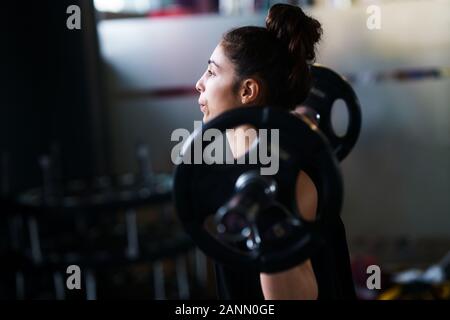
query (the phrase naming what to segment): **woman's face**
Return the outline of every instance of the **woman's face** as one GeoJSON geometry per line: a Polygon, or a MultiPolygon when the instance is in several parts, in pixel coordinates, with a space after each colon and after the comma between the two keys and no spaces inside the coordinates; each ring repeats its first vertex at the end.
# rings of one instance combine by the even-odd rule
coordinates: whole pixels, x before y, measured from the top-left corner
{"type": "Polygon", "coordinates": [[[233,64],[225,55],[222,46],[219,44],[213,52],[208,62],[207,70],[197,82],[196,87],[200,94],[198,101],[200,108],[203,113],[203,122],[206,122],[226,111],[242,105],[238,94],[233,89],[236,79],[236,75],[233,64]]]}

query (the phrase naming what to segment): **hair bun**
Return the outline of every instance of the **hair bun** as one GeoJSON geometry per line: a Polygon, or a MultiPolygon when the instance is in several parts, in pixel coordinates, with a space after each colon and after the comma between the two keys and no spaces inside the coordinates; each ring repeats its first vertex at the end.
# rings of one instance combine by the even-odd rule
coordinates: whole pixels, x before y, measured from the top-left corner
{"type": "Polygon", "coordinates": [[[316,20],[306,15],[300,7],[284,4],[275,4],[270,9],[266,21],[266,26],[267,30],[276,36],[283,44],[287,46],[290,53],[294,55],[303,58],[308,61],[313,61],[315,58],[315,44],[320,40],[322,33],[321,24],[316,20]]]}
{"type": "Polygon", "coordinates": [[[320,40],[322,33],[321,25],[317,20],[306,15],[300,7],[284,4],[276,4],[270,8],[266,21],[266,27],[269,32],[279,39],[282,45],[287,47],[290,59],[288,73],[289,73],[287,86],[289,94],[292,100],[290,104],[293,106],[298,105],[306,99],[310,89],[312,76],[309,66],[315,59],[315,44],[320,40]]]}

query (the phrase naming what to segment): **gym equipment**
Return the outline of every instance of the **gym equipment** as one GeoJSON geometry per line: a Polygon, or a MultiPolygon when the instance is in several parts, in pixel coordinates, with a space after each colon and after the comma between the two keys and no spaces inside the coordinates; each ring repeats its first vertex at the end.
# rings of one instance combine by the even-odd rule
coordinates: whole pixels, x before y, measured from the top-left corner
{"type": "Polygon", "coordinates": [[[403,271],[392,276],[392,280],[393,285],[378,295],[377,300],[450,300],[450,251],[437,263],[430,266],[424,271],[417,269],[412,269],[403,271]]]}
{"type": "MultiPolygon", "coordinates": [[[[58,159],[55,155],[38,158],[44,180],[42,186],[4,197],[9,202],[1,207],[6,209],[3,215],[8,221],[9,248],[8,255],[1,255],[6,262],[0,268],[5,277],[14,277],[9,286],[9,291],[19,299],[35,298],[42,294],[48,294],[57,299],[74,298],[74,293],[65,290],[66,267],[73,264],[80,266],[84,275],[83,293],[88,300],[95,299],[102,294],[102,286],[106,284],[102,273],[112,269],[123,269],[141,264],[155,264],[172,259],[180,297],[189,297],[191,291],[196,288],[195,284],[189,284],[189,273],[183,262],[185,254],[193,249],[194,245],[191,240],[171,218],[172,176],[167,174],[155,173],[151,170],[149,153],[145,145],[138,145],[136,151],[138,166],[138,174],[112,175],[64,181],[58,169],[58,159]],[[143,215],[142,209],[150,215],[143,215]],[[138,224],[138,217],[142,218],[138,224]]],[[[165,285],[166,279],[157,278],[159,282],[154,282],[154,296],[164,299],[172,293],[173,289],[161,295],[161,286],[165,285]]]]}
{"type": "Polygon", "coordinates": [[[359,101],[352,87],[344,78],[334,71],[326,67],[316,64],[311,66],[312,77],[313,77],[311,90],[308,96],[302,105],[308,107],[313,114],[308,115],[318,122],[320,130],[325,134],[338,160],[341,161],[349,154],[358,139],[361,127],[361,110],[359,101]],[[348,113],[348,125],[346,134],[341,137],[337,135],[333,127],[331,116],[333,105],[339,99],[344,100],[348,113]]]}
{"type": "MultiPolygon", "coordinates": [[[[339,217],[343,194],[342,180],[336,159],[324,135],[314,126],[284,111],[268,107],[255,106],[243,108],[239,108],[226,112],[202,126],[201,130],[195,131],[185,145],[181,158],[194,159],[194,152],[203,152],[212,141],[202,143],[203,134],[210,129],[216,129],[223,133],[228,129],[235,128],[241,125],[250,125],[257,130],[262,129],[279,129],[279,141],[277,145],[279,154],[279,170],[274,176],[261,176],[258,171],[263,166],[259,163],[253,164],[247,161],[243,164],[192,164],[188,161],[182,162],[176,167],[174,177],[174,197],[177,213],[185,229],[195,242],[205,253],[219,262],[240,268],[248,268],[270,273],[287,269],[296,265],[307,259],[321,245],[320,232],[321,226],[339,217]],[[315,184],[318,194],[318,205],[315,222],[309,222],[301,218],[296,204],[295,191],[297,177],[301,170],[305,171],[315,184]],[[201,145],[200,150],[196,150],[195,145],[201,145]]],[[[244,156],[249,158],[261,146],[258,139],[256,147],[251,147],[244,156]]],[[[276,148],[270,148],[270,152],[277,152],[276,148]]]]}

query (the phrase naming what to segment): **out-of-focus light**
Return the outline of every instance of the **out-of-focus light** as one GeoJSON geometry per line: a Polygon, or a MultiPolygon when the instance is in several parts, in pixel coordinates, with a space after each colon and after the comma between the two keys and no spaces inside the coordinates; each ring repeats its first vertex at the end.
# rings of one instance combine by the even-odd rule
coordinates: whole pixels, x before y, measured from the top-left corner
{"type": "Polygon", "coordinates": [[[119,12],[123,10],[125,6],[125,1],[123,0],[94,0],[94,4],[96,9],[101,12],[119,12]]]}
{"type": "Polygon", "coordinates": [[[249,14],[254,13],[255,9],[255,4],[254,0],[220,0],[219,3],[219,10],[221,14],[228,15],[232,15],[249,14]]]}
{"type": "Polygon", "coordinates": [[[135,0],[134,3],[134,8],[136,12],[141,13],[148,12],[151,8],[151,2],[148,0],[135,0]]]}
{"type": "Polygon", "coordinates": [[[333,0],[332,2],[334,7],[345,9],[349,8],[353,5],[352,4],[351,0],[333,0]]]}

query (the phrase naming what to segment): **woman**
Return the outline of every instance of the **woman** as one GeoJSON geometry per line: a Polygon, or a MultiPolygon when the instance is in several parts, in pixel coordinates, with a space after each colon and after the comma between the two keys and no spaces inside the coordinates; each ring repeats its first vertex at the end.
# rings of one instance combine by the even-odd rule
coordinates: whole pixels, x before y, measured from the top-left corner
{"type": "MultiPolygon", "coordinates": [[[[298,7],[281,4],[277,4],[270,8],[266,21],[266,28],[249,26],[235,29],[225,34],[208,61],[208,68],[195,85],[200,94],[198,102],[203,113],[203,121],[207,122],[224,112],[234,108],[256,105],[268,105],[291,111],[305,99],[310,89],[311,76],[309,66],[315,57],[315,44],[319,41],[322,31],[320,23],[307,15],[298,7]]],[[[305,262],[288,270],[273,274],[257,273],[238,271],[216,264],[216,276],[219,298],[226,299],[230,298],[287,299],[348,298],[354,297],[347,246],[343,226],[340,221],[326,232],[327,246],[305,262]]],[[[301,172],[297,180],[297,202],[304,219],[314,220],[317,206],[317,193],[313,183],[305,173],[301,172]]],[[[237,157],[243,152],[238,150],[243,142],[238,132],[233,136],[228,136],[234,156],[237,157]]]]}

